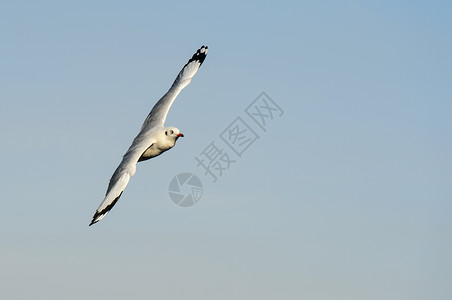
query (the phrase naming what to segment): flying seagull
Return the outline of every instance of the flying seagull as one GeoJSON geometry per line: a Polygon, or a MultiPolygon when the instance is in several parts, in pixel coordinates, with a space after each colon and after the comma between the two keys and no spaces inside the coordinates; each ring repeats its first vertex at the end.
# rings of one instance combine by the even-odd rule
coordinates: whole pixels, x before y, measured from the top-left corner
{"type": "Polygon", "coordinates": [[[110,180],[107,190],[105,198],[97,209],[89,226],[93,225],[102,219],[112,208],[121,196],[131,177],[135,174],[137,162],[144,161],[153,158],[174,147],[178,138],[184,136],[177,127],[164,127],[165,120],[172,104],[182,89],[186,87],[196,73],[206,57],[208,50],[208,46],[202,46],[185,65],[179,73],[171,87],[168,91],[155,105],[145,120],[140,131],[133,141],[110,180]]]}

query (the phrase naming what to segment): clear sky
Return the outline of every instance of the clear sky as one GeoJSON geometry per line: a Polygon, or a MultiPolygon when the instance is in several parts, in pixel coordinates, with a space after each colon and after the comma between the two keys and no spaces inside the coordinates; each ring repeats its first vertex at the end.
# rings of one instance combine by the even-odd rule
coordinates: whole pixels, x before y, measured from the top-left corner
{"type": "Polygon", "coordinates": [[[0,298],[5,299],[344,299],[452,299],[451,189],[452,167],[452,25],[450,1],[224,1],[220,2],[190,1],[3,1],[0,5],[1,188],[0,231],[0,298]],[[99,223],[88,228],[91,217],[102,200],[111,176],[154,103],[164,94],[185,62],[203,43],[209,46],[209,55],[191,83],[178,97],[165,124],[178,127],[185,135],[172,150],[155,159],[140,163],[123,196],[111,212],[99,223]],[[180,208],[169,199],[168,186],[173,177],[185,171],[199,176],[204,188],[202,197],[194,207],[180,208]],[[212,141],[235,161],[214,183],[195,161],[212,141]],[[226,146],[220,135],[238,117],[260,136],[239,156],[226,146]],[[263,90],[283,111],[262,130],[244,111],[263,90]]]}

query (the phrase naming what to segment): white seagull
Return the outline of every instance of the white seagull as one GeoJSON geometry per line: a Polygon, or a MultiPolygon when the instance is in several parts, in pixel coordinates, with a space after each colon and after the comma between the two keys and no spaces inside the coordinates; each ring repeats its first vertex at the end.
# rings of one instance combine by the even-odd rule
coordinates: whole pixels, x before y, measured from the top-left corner
{"type": "Polygon", "coordinates": [[[183,88],[189,84],[206,57],[208,50],[208,46],[202,46],[192,57],[182,69],[169,90],[154,106],[144,122],[140,131],[133,141],[110,180],[105,198],[97,209],[89,226],[93,225],[102,219],[112,208],[121,196],[131,177],[135,174],[137,162],[144,161],[159,155],[175,146],[177,139],[184,136],[177,127],[164,127],[164,123],[171,105],[183,88]]]}

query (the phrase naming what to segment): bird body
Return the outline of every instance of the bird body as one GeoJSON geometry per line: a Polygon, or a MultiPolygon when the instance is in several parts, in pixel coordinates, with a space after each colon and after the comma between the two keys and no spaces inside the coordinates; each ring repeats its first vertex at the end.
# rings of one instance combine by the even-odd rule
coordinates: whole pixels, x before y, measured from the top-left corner
{"type": "Polygon", "coordinates": [[[169,110],[174,101],[183,88],[189,84],[204,60],[208,51],[208,46],[202,46],[193,56],[182,69],[179,73],[171,87],[168,91],[155,105],[147,117],[142,126],[140,131],[133,141],[110,180],[105,197],[93,216],[90,226],[98,222],[107,214],[120,198],[131,177],[136,173],[136,163],[153,158],[174,147],[179,137],[184,137],[178,128],[170,126],[165,128],[164,123],[169,110]]]}

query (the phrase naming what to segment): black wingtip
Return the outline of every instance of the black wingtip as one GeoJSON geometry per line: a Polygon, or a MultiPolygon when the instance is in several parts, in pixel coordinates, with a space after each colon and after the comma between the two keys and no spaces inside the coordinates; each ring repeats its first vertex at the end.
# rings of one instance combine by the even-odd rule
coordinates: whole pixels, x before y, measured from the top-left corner
{"type": "Polygon", "coordinates": [[[96,211],[96,212],[93,217],[91,223],[90,222],[89,226],[93,226],[92,225],[97,223],[99,221],[98,217],[102,215],[102,213],[96,211]]]}
{"type": "Polygon", "coordinates": [[[184,67],[188,65],[190,63],[194,61],[199,61],[200,65],[201,66],[206,57],[208,50],[208,46],[203,45],[201,48],[199,48],[189,61],[187,63],[184,67]]]}
{"type": "Polygon", "coordinates": [[[96,211],[90,224],[88,225],[90,226],[96,223],[102,219],[101,217],[99,220],[99,217],[105,215],[109,212],[119,199],[121,196],[123,192],[123,190],[112,202],[111,204],[106,207],[101,211],[96,211]]]}
{"type": "Polygon", "coordinates": [[[91,224],[90,222],[89,226],[93,226],[92,225],[97,223],[98,221],[99,223],[99,219],[96,218],[98,218],[100,214],[97,212],[96,212],[92,219],[91,224]]]}

